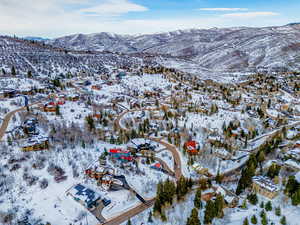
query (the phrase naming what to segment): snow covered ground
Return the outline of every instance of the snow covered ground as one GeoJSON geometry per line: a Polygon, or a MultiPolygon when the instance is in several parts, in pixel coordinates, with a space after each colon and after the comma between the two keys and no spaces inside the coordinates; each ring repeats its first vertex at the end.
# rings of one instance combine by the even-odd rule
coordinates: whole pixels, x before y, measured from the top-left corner
{"type": "Polygon", "coordinates": [[[6,88],[6,89],[23,90],[29,90],[40,86],[41,84],[37,80],[21,77],[23,78],[11,77],[9,78],[7,77],[3,78],[0,78],[0,90],[6,88]]]}

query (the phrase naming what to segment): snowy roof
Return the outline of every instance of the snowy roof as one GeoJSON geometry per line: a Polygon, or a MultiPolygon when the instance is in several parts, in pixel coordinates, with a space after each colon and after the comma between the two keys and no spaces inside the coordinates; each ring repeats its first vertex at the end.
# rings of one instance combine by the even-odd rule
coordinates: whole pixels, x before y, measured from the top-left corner
{"type": "Polygon", "coordinates": [[[286,161],[285,160],[285,164],[292,167],[296,168],[300,170],[300,163],[297,162],[297,161],[290,159],[286,161]]]}
{"type": "Polygon", "coordinates": [[[22,147],[26,147],[31,146],[38,144],[41,144],[47,141],[48,141],[48,137],[44,137],[39,135],[35,136],[34,136],[25,140],[24,141],[21,145],[22,147]]]}
{"type": "Polygon", "coordinates": [[[214,152],[221,155],[226,157],[227,156],[231,156],[231,155],[226,149],[222,148],[216,148],[218,149],[214,149],[214,152]]]}
{"type": "Polygon", "coordinates": [[[230,204],[231,203],[235,200],[235,196],[228,195],[227,194],[224,198],[225,201],[230,204]]]}
{"type": "Polygon", "coordinates": [[[84,202],[88,205],[92,204],[98,200],[101,199],[101,195],[97,193],[91,189],[86,187],[81,184],[77,184],[69,190],[69,192],[72,196],[77,198],[84,202]]]}
{"type": "Polygon", "coordinates": [[[222,187],[218,186],[216,190],[216,193],[221,194],[224,196],[226,196],[226,192],[222,187]]]}
{"type": "Polygon", "coordinates": [[[0,90],[0,93],[9,93],[17,91],[16,90],[9,88],[2,88],[2,90],[0,90]]]}
{"type": "Polygon", "coordinates": [[[267,189],[269,191],[274,192],[279,190],[278,186],[273,183],[272,180],[267,177],[263,176],[256,176],[252,178],[252,181],[265,189],[267,189]]]}

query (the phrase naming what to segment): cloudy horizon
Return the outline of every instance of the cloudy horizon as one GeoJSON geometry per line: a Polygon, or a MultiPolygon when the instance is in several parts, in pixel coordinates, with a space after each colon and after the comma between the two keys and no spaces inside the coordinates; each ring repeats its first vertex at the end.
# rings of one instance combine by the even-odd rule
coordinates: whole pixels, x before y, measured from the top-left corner
{"type": "Polygon", "coordinates": [[[278,26],[293,22],[297,22],[298,17],[299,5],[296,0],[290,0],[288,4],[281,0],[274,0],[272,4],[256,0],[243,2],[235,0],[226,1],[214,0],[192,0],[188,1],[172,0],[165,1],[149,0],[36,0],[0,0],[0,20],[5,22],[0,24],[0,35],[35,36],[52,38],[79,33],[89,34],[91,33],[108,32],[122,34],[146,34],[184,29],[222,27],[231,27],[246,26],[253,27],[278,26]]]}

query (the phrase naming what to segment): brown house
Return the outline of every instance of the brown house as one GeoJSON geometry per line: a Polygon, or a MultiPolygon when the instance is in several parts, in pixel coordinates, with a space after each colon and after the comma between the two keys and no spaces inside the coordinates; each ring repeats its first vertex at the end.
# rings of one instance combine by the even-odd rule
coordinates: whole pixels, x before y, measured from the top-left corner
{"type": "Polygon", "coordinates": [[[26,151],[24,152],[31,151],[39,151],[48,149],[49,145],[49,143],[48,138],[39,136],[35,136],[37,137],[33,137],[26,140],[21,146],[22,151],[26,151]]]}
{"type": "Polygon", "coordinates": [[[252,178],[253,183],[252,186],[253,191],[270,199],[271,199],[275,198],[278,194],[279,190],[278,186],[273,183],[272,180],[267,177],[263,176],[256,176],[252,178]]]}

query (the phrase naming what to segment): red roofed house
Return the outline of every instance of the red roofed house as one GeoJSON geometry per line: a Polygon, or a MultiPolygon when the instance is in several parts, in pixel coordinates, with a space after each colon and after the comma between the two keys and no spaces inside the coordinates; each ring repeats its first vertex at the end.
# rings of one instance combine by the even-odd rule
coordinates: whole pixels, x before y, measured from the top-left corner
{"type": "Polygon", "coordinates": [[[56,104],[54,102],[51,102],[44,104],[43,108],[44,112],[55,112],[56,110],[56,104]]]}
{"type": "Polygon", "coordinates": [[[195,141],[187,141],[184,146],[187,152],[191,155],[197,155],[199,152],[199,143],[195,141]]]}
{"type": "Polygon", "coordinates": [[[110,148],[109,153],[112,158],[124,161],[131,161],[133,160],[133,156],[132,158],[130,151],[126,150],[118,149],[111,149],[110,148]]]}
{"type": "Polygon", "coordinates": [[[156,170],[161,171],[163,170],[162,165],[160,163],[156,163],[149,168],[151,168],[156,170]]]}

